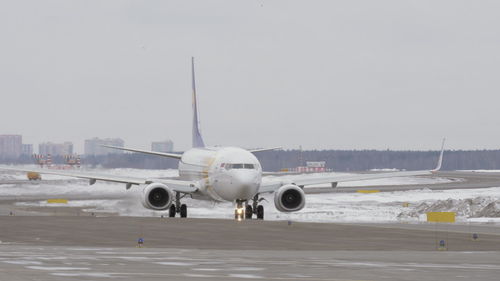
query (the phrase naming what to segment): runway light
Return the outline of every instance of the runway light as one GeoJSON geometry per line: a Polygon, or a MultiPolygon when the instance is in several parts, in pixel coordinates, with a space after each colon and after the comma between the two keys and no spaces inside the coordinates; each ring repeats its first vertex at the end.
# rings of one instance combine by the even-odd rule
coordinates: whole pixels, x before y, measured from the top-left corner
{"type": "Polygon", "coordinates": [[[446,244],[445,240],[441,240],[440,239],[439,244],[438,250],[442,251],[446,251],[447,250],[446,245],[446,244]]]}

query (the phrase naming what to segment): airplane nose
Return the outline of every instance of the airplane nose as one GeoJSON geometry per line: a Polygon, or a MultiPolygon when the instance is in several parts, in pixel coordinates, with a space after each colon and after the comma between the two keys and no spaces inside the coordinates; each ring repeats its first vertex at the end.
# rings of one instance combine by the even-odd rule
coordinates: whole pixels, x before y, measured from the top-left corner
{"type": "Polygon", "coordinates": [[[251,171],[239,171],[231,175],[231,184],[224,188],[219,190],[219,195],[226,200],[231,201],[238,199],[247,200],[252,199],[255,194],[257,193],[259,185],[259,179],[258,174],[251,171]]]}
{"type": "Polygon", "coordinates": [[[234,179],[235,186],[238,190],[238,199],[250,199],[254,196],[257,191],[258,183],[256,175],[253,173],[243,173],[236,175],[234,179]]]}

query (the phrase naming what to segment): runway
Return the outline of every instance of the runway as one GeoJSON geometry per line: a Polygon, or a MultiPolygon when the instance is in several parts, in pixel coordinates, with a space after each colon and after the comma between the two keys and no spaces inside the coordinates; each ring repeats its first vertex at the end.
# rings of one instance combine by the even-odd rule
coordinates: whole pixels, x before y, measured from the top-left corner
{"type": "Polygon", "coordinates": [[[197,280],[201,278],[209,280],[229,279],[304,280],[453,280],[460,278],[482,280],[496,280],[500,271],[500,230],[493,234],[481,234],[476,242],[467,231],[468,226],[462,226],[461,232],[444,226],[408,229],[399,226],[312,223],[251,221],[238,222],[229,220],[114,217],[58,217],[2,216],[0,220],[2,228],[0,236],[0,280],[66,280],[71,277],[80,280],[99,280],[113,278],[132,280],[142,279],[197,280]],[[437,240],[445,240],[448,246],[447,252],[437,251],[437,240]],[[144,248],[137,248],[137,238],[144,238],[144,248]]]}
{"type": "Polygon", "coordinates": [[[3,246],[0,255],[0,279],[14,281],[35,280],[108,280],[112,279],[123,280],[230,280],[327,280],[340,281],[369,280],[417,280],[421,281],[450,280],[497,280],[500,269],[498,252],[462,252],[368,251],[241,251],[174,249],[133,248],[100,248],[3,246]]]}

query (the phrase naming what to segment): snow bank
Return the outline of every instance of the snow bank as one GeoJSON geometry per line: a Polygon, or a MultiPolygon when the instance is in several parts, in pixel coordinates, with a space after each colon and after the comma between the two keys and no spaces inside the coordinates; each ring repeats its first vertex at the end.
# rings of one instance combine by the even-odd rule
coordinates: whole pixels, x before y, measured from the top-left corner
{"type": "Polygon", "coordinates": [[[474,197],[476,198],[458,199],[437,200],[433,202],[431,201],[422,202],[409,210],[410,211],[404,211],[398,215],[399,218],[418,217],[424,215],[428,212],[455,212],[457,217],[470,218],[475,218],[484,217],[493,218],[500,217],[500,199],[493,197],[474,197]]]}

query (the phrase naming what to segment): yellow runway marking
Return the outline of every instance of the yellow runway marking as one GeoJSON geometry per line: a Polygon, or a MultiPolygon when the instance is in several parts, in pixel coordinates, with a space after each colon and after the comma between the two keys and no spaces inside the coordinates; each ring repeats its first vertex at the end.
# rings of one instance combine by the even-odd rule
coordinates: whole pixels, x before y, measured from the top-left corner
{"type": "Polygon", "coordinates": [[[66,199],[49,199],[48,198],[47,203],[52,204],[56,203],[61,204],[67,204],[68,202],[68,200],[66,199]]]}
{"type": "Polygon", "coordinates": [[[381,191],[379,190],[357,190],[358,193],[367,193],[365,194],[373,193],[377,193],[381,191]]]}

